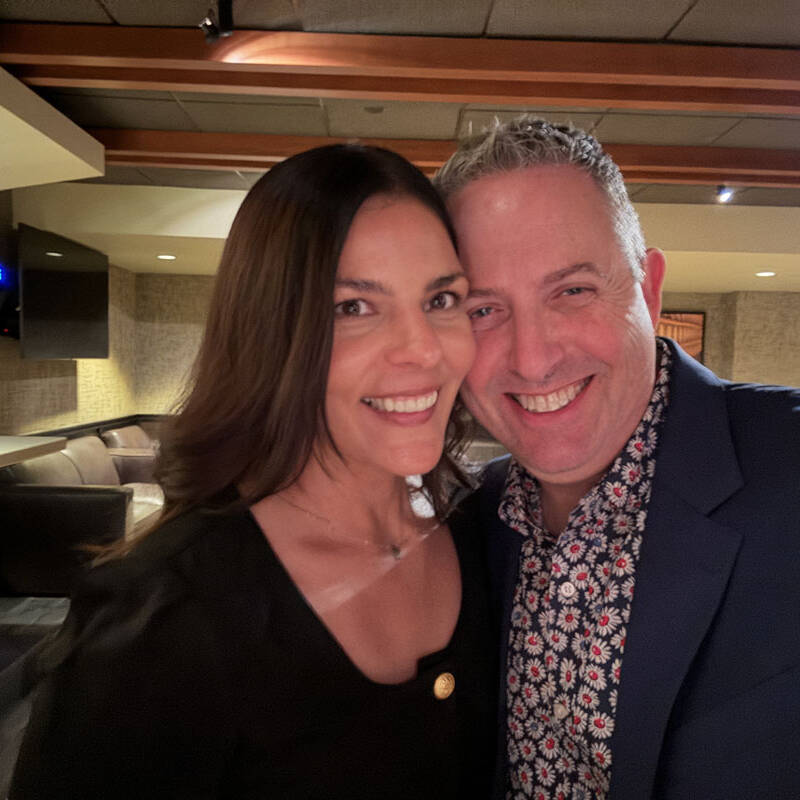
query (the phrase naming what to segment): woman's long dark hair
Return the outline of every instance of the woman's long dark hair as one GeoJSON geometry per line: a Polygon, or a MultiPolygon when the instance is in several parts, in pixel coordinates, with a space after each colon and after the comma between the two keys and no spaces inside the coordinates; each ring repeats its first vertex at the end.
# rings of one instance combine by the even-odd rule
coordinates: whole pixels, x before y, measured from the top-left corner
{"type": "MultiPolygon", "coordinates": [[[[328,441],[338,453],[325,417],[325,397],[333,337],[333,294],[338,261],[353,218],[365,200],[380,193],[417,199],[439,217],[455,246],[455,235],[442,199],[425,176],[402,157],[384,149],[354,145],[332,145],[300,153],[275,166],[253,186],[241,205],[227,239],[216,280],[204,336],[188,388],[176,416],[166,426],[157,474],[166,496],[164,520],[198,505],[224,505],[235,486],[247,505],[290,485],[299,476],[311,455],[315,441],[328,441]]],[[[468,483],[453,457],[466,438],[461,413],[452,414],[445,451],[437,467],[422,479],[439,517],[444,519],[455,487],[468,483]]]]}

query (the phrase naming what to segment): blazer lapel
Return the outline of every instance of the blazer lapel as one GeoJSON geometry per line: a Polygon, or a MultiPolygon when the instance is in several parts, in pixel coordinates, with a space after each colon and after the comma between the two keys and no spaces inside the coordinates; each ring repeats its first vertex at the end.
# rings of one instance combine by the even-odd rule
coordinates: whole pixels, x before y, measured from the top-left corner
{"type": "Polygon", "coordinates": [[[675,699],[722,598],[740,543],[740,534],[705,518],[678,496],[665,490],[650,505],[640,561],[637,570],[633,608],[627,634],[612,747],[614,762],[610,798],[646,798],[651,796],[664,734],[675,699]]]}
{"type": "Polygon", "coordinates": [[[652,794],[663,738],[675,699],[724,595],[741,541],[741,534],[710,519],[712,512],[742,486],[742,478],[729,432],[727,411],[722,381],[673,346],[674,358],[669,407],[658,450],[656,472],[637,569],[631,618],[627,633],[612,746],[613,762],[610,798],[647,798],[652,794]]]}

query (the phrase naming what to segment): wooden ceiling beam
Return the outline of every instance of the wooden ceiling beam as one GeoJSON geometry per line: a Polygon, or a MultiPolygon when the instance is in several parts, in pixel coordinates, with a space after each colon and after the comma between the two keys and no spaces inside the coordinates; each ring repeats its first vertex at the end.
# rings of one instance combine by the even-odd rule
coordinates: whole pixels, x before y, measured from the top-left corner
{"type": "MultiPolygon", "coordinates": [[[[357,139],[249,134],[107,129],[89,129],[88,133],[105,145],[107,164],[214,169],[264,170],[295,153],[320,145],[357,141],[364,144],[386,147],[400,153],[427,172],[437,169],[455,149],[457,142],[448,140],[357,139]]],[[[800,188],[800,155],[799,151],[748,148],[688,147],[613,144],[605,146],[629,182],[783,186],[800,188]]]]}
{"type": "Polygon", "coordinates": [[[11,73],[30,86],[51,87],[193,92],[304,97],[320,97],[464,103],[490,103],[496,105],[544,105],[562,107],[703,111],[800,115],[800,91],[787,91],[717,87],[689,87],[591,83],[579,84],[486,80],[405,78],[389,79],[379,77],[293,73],[216,72],[208,70],[192,70],[44,65],[19,65],[10,68],[11,73]]]}
{"type": "Polygon", "coordinates": [[[800,51],[793,49],[595,42],[575,42],[252,31],[237,31],[229,38],[208,46],[199,32],[191,29],[9,23],[0,25],[0,62],[31,85],[363,98],[601,107],[800,114],[800,51]]]}

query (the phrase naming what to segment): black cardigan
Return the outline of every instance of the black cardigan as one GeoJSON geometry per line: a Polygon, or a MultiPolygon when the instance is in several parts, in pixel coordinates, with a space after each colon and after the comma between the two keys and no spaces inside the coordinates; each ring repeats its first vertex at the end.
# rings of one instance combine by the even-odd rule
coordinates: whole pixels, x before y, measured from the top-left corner
{"type": "Polygon", "coordinates": [[[446,798],[486,796],[494,741],[494,668],[496,646],[489,633],[480,538],[464,518],[451,525],[458,552],[464,589],[459,620],[448,648],[421,659],[417,678],[398,685],[375,684],[358,671],[299,594],[248,511],[211,512],[196,510],[170,522],[139,545],[129,557],[93,570],[76,596],[64,628],[48,654],[52,670],[39,691],[10,794],[11,800],[155,798],[349,798],[446,798]],[[456,689],[447,700],[436,700],[432,690],[434,679],[445,670],[455,675],[456,689]]]}

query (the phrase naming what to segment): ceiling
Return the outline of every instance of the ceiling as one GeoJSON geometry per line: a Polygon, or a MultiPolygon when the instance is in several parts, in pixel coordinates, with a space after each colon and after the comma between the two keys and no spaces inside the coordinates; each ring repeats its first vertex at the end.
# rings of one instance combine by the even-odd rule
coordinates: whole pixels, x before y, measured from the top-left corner
{"type": "Polygon", "coordinates": [[[323,142],[357,139],[387,144],[431,174],[465,133],[524,110],[591,130],[619,162],[651,243],[667,247],[670,267],[667,287],[680,292],[755,289],[800,291],[800,5],[796,0],[573,0],[561,3],[541,0],[408,0],[233,0],[234,35],[207,44],[197,25],[215,3],[210,0],[3,0],[0,15],[0,66],[105,148],[105,175],[76,184],[34,179],[43,186],[15,189],[15,217],[105,249],[113,263],[138,271],[213,272],[230,218],[242,195],[268,167],[292,153],[323,142]],[[141,194],[132,187],[147,187],[149,229],[131,220],[141,194]],[[722,183],[737,188],[729,207],[716,205],[716,187],[722,183]],[[185,209],[214,221],[200,231],[185,209]],[[154,250],[178,254],[176,262],[156,262],[154,250]],[[707,235],[680,237],[700,220],[707,235]],[[779,275],[766,281],[752,273],[771,266],[779,275]],[[101,211],[114,207],[116,220],[101,211]]]}

